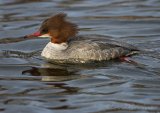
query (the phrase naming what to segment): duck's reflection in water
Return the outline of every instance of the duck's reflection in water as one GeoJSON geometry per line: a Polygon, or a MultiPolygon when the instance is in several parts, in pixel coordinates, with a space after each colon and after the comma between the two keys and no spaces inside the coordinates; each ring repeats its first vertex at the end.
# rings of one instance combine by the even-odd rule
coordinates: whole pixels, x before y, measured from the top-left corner
{"type": "Polygon", "coordinates": [[[82,77],[79,75],[77,77],[76,72],[75,70],[64,68],[66,67],[57,66],[53,68],[53,65],[51,68],[51,65],[47,65],[49,66],[41,67],[31,67],[31,69],[25,70],[21,73],[24,74],[28,74],[32,76],[40,76],[43,78],[40,80],[45,81],[65,81],[74,79],[82,77]]]}
{"type": "MultiPolygon", "coordinates": [[[[43,92],[44,90],[44,93],[48,93],[48,89],[49,90],[49,94],[43,95],[47,98],[50,98],[50,96],[55,96],[54,100],[52,101],[55,101],[55,97],[57,99],[58,97],[58,101],[67,101],[67,99],[63,97],[64,95],[69,94],[73,94],[77,93],[80,89],[80,88],[72,86],[69,86],[67,82],[68,81],[75,79],[80,79],[84,76],[76,74],[78,72],[74,70],[65,66],[54,65],[52,64],[47,63],[45,64],[44,64],[40,67],[32,67],[29,69],[22,72],[23,75],[27,75],[37,77],[41,77],[41,80],[43,83],[45,85],[37,89],[36,87],[36,89],[39,93],[39,91],[43,92]],[[54,95],[53,93],[54,90],[54,95]]],[[[55,107],[49,107],[49,109],[55,109],[55,107]]]]}

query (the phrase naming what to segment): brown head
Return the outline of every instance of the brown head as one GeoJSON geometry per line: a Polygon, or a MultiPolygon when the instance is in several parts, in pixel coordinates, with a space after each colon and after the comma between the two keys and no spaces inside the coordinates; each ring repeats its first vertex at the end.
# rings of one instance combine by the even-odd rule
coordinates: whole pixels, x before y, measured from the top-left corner
{"type": "MultiPolygon", "coordinates": [[[[65,19],[65,18],[67,15],[63,13],[60,13],[56,15],[49,18],[42,22],[42,24],[38,32],[37,32],[33,34],[32,35],[32,36],[34,36],[49,35],[51,38],[51,42],[54,43],[59,43],[57,44],[65,42],[70,38],[76,36],[76,35],[78,32],[78,30],[77,25],[66,20],[65,19]]],[[[31,35],[29,35],[27,36],[30,37],[31,35]]]]}

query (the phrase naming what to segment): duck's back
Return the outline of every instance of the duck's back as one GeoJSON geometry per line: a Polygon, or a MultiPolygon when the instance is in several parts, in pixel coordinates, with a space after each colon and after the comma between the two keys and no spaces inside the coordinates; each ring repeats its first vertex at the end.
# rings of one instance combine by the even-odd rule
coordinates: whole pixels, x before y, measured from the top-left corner
{"type": "Polygon", "coordinates": [[[82,37],[84,36],[77,37],[77,39],[75,39],[69,42],[69,46],[67,50],[68,54],[69,52],[69,57],[72,59],[76,59],[85,61],[92,60],[98,60],[96,61],[107,60],[114,59],[123,56],[127,56],[132,54],[136,51],[138,51],[139,50],[135,47],[129,44],[123,42],[119,42],[114,40],[111,40],[109,37],[101,36],[102,37],[90,35],[87,37],[88,36],[82,37]]]}

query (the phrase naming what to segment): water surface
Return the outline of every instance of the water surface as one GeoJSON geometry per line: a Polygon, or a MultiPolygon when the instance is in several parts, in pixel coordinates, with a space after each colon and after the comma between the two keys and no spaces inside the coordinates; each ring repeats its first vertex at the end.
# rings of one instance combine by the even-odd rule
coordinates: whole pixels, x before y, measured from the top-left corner
{"type": "Polygon", "coordinates": [[[104,113],[108,112],[115,113],[160,113],[160,29],[160,0],[0,0],[0,51],[14,51],[23,52],[25,55],[22,55],[6,52],[6,54],[1,54],[0,63],[0,112],[5,113],[68,113],[104,113]],[[136,64],[118,61],[113,61],[84,65],[54,64],[50,64],[44,61],[40,56],[35,55],[26,56],[27,53],[34,53],[42,50],[49,40],[50,39],[45,39],[21,40],[21,37],[38,29],[42,21],[48,17],[57,13],[58,12],[64,12],[68,14],[70,20],[78,24],[80,29],[80,34],[98,34],[113,37],[113,39],[124,41],[132,44],[138,47],[152,52],[149,55],[141,54],[130,58],[139,64],[136,64]]]}

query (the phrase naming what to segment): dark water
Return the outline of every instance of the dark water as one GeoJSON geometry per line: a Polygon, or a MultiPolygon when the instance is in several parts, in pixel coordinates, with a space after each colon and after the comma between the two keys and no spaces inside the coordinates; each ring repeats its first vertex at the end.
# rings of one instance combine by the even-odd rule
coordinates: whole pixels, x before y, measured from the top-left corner
{"type": "Polygon", "coordinates": [[[139,63],[135,64],[118,61],[112,61],[89,65],[68,65],[48,64],[38,56],[32,56],[26,57],[13,55],[7,56],[1,56],[0,61],[0,112],[5,113],[85,113],[104,113],[108,112],[115,113],[160,113],[160,58],[158,55],[160,52],[160,0],[0,0],[0,50],[17,51],[26,53],[35,52],[43,49],[43,48],[50,39],[16,40],[17,38],[36,31],[43,20],[52,15],[58,12],[64,12],[68,14],[70,20],[78,24],[81,30],[81,34],[97,34],[110,36],[118,40],[122,40],[135,45],[140,48],[152,51],[152,55],[146,55],[142,54],[134,56],[131,59],[139,63]]]}

